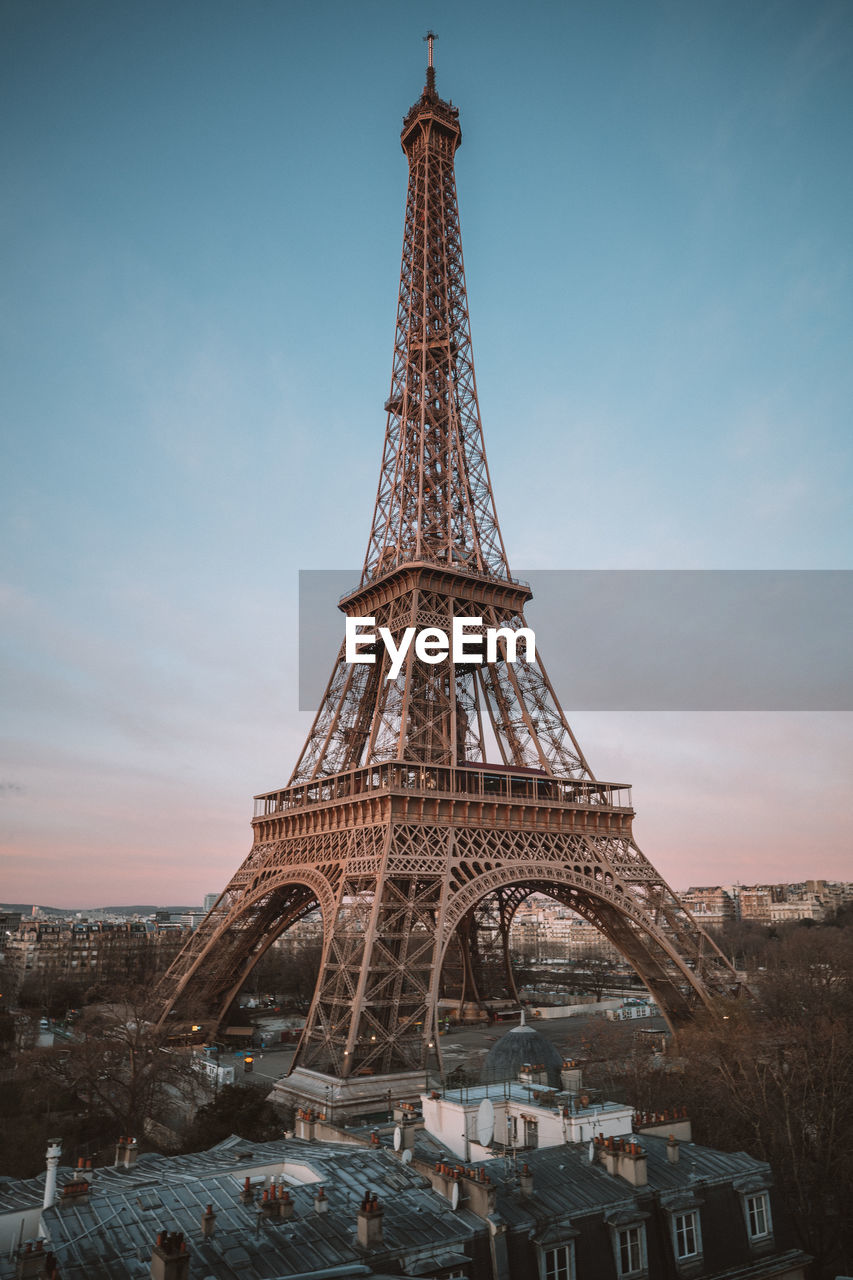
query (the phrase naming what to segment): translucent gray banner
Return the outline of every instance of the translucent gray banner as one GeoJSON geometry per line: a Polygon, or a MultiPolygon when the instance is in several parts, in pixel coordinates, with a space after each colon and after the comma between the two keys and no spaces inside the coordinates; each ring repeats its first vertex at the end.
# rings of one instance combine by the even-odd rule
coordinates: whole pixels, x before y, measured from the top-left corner
{"type": "MultiPolygon", "coordinates": [[[[537,652],[566,711],[816,711],[853,709],[853,571],[579,571],[540,570],[517,574],[531,585],[535,596],[525,611],[527,624],[535,630],[537,652]]],[[[321,570],[299,572],[299,709],[314,711],[319,705],[344,635],[344,615],[336,608],[339,598],[358,584],[359,570],[321,570]]]]}

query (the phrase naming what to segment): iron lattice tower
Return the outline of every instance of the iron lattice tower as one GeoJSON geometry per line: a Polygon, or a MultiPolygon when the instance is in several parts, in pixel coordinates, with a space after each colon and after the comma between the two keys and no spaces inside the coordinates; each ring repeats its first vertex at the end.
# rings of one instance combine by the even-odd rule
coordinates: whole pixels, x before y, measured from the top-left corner
{"type": "MultiPolygon", "coordinates": [[[[436,1009],[443,968],[459,999],[478,997],[478,971],[487,940],[496,941],[509,975],[507,935],[515,909],[533,892],[545,893],[593,922],[635,968],[673,1025],[688,1018],[696,1005],[735,988],[735,972],[633,841],[630,789],[595,779],[570,729],[541,661],[509,663],[504,642],[490,662],[484,645],[475,663],[424,663],[410,650],[397,679],[390,679],[388,653],[377,653],[374,665],[346,663],[343,645],[306,744],[288,786],[256,798],[252,851],[163,980],[165,1009],[185,1000],[197,1019],[206,1008],[208,1033],[224,1015],[257,960],[284,931],[319,907],[324,934],[322,969],[295,1063],[338,1078],[422,1069],[436,1037],[436,1009]]],[[[531,591],[510,574],[488,474],[475,383],[454,169],[461,134],[457,109],[437,96],[430,38],[426,86],[404,120],[401,139],[409,171],[393,364],[384,447],[373,521],[359,586],[339,606],[349,616],[372,617],[398,640],[406,627],[451,629],[453,616],[479,617],[483,626],[520,630],[531,591]]]]}

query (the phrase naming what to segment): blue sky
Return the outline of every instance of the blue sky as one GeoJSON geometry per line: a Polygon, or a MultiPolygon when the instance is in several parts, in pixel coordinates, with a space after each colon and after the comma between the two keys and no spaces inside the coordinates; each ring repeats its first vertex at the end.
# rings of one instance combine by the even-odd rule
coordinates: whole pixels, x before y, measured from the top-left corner
{"type": "MultiPolygon", "coordinates": [[[[497,505],[512,563],[520,568],[851,568],[851,420],[853,13],[848,3],[630,3],[302,4],[257,0],[130,4],[8,0],[0,11],[0,101],[3,113],[0,529],[4,675],[0,820],[8,858],[2,898],[85,905],[101,901],[194,901],[223,884],[248,850],[251,794],[286,781],[311,720],[296,711],[295,610],[298,570],[360,563],[372,512],[389,380],[406,174],[398,127],[423,84],[424,30],[435,27],[438,89],[462,108],[457,171],[479,393],[497,505]]],[[[849,715],[583,715],[572,722],[597,773],[634,781],[640,845],[672,883],[851,874],[849,715]]]]}

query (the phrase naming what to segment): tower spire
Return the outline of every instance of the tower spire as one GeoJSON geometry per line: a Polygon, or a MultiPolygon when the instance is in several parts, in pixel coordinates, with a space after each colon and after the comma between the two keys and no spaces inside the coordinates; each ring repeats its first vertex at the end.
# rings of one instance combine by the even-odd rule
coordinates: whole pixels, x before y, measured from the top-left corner
{"type": "Polygon", "coordinates": [[[428,46],[428,62],[426,76],[426,94],[431,95],[436,95],[435,80],[434,55],[434,41],[438,38],[437,34],[430,30],[423,38],[428,46]]]}

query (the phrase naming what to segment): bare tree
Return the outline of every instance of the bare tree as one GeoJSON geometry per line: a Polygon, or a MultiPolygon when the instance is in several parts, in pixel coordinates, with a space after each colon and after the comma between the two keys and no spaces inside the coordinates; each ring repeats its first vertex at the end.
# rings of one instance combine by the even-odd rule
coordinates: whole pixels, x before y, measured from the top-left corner
{"type": "Polygon", "coordinates": [[[579,951],[577,959],[577,968],[583,976],[584,984],[589,991],[595,995],[597,1003],[601,1001],[604,992],[612,980],[612,973],[613,965],[600,949],[594,947],[590,947],[579,951]]]}
{"type": "Polygon", "coordinates": [[[75,1037],[61,1054],[51,1050],[42,1056],[38,1069],[42,1077],[75,1094],[97,1124],[92,1127],[110,1138],[118,1135],[143,1136],[149,1124],[197,1083],[190,1070],[188,1056],[169,1050],[163,1034],[155,1030],[153,1009],[149,990],[129,989],[117,994],[111,1003],[87,1008],[75,1026],[75,1037]]]}
{"type": "Polygon", "coordinates": [[[640,1109],[658,1110],[681,1102],[689,1108],[695,1140],[726,1150],[744,1150],[770,1164],[790,1223],[802,1248],[814,1256],[816,1275],[829,1278],[849,1268],[853,1252],[853,969],[853,929],[792,928],[771,943],[765,954],[765,971],[755,986],[756,999],[722,1005],[679,1033],[668,1071],[656,1070],[652,1062],[612,1063],[607,1084],[640,1109]]]}

